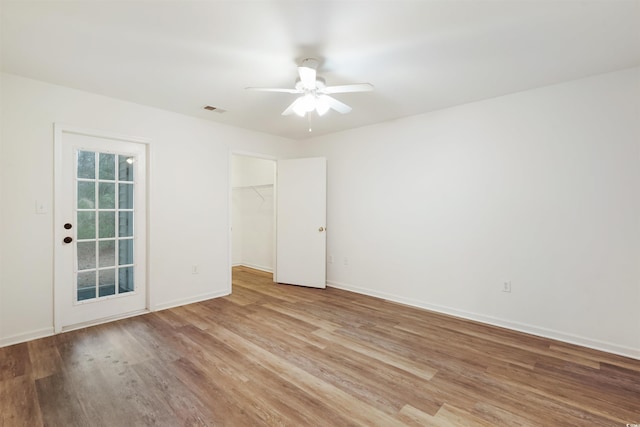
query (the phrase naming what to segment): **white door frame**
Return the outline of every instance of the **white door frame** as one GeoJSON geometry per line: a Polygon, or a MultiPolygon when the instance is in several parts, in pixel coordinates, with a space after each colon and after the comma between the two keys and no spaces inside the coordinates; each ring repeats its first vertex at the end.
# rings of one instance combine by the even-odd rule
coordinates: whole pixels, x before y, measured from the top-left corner
{"type": "MultiPolygon", "coordinates": [[[[274,169],[277,169],[277,162],[278,158],[274,156],[261,153],[252,152],[237,150],[230,150],[228,158],[228,243],[228,269],[229,274],[228,293],[231,294],[232,290],[232,269],[233,265],[232,230],[232,175],[233,155],[242,156],[274,161],[274,169]]],[[[276,217],[277,213],[276,210],[277,188],[274,176],[274,207],[273,223],[274,229],[274,238],[272,243],[274,256],[273,265],[273,272],[274,278],[276,273],[276,256],[277,258],[275,237],[276,233],[276,217]]]]}
{"type": "MultiPolygon", "coordinates": [[[[147,158],[146,167],[145,187],[147,209],[146,210],[146,228],[145,232],[146,246],[145,262],[146,268],[146,311],[151,311],[152,305],[149,270],[150,248],[150,186],[150,164],[151,154],[150,145],[151,139],[142,137],[129,136],[98,130],[83,128],[54,122],[54,223],[54,242],[59,242],[63,237],[63,229],[55,225],[62,223],[62,207],[57,200],[63,190],[62,173],[63,157],[62,153],[63,135],[65,133],[144,144],[147,158]]],[[[62,306],[63,296],[59,285],[61,280],[59,276],[62,269],[62,262],[54,247],[53,279],[54,315],[54,333],[62,333],[62,306]]]]}

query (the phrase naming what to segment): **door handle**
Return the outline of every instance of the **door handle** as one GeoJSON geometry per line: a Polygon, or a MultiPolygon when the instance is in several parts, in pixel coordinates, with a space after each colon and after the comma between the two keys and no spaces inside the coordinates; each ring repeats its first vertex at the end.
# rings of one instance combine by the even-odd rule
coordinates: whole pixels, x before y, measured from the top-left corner
{"type": "Polygon", "coordinates": [[[321,226],[322,227],[319,227],[318,231],[321,232],[325,231],[325,228],[321,226]]]}
{"type": "Polygon", "coordinates": [[[71,237],[68,236],[63,239],[63,242],[67,244],[72,242],[73,241],[72,237],[71,237]]]}
{"type": "Polygon", "coordinates": [[[67,230],[72,228],[72,224],[70,223],[65,223],[63,227],[65,228],[63,229],[67,229],[67,230]]]}

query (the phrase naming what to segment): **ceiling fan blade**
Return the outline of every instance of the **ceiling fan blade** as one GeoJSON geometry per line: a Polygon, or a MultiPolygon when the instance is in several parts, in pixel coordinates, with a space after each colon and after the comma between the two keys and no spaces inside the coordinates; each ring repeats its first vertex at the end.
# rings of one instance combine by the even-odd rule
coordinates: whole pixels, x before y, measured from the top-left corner
{"type": "Polygon", "coordinates": [[[352,109],[351,107],[332,97],[323,94],[322,99],[326,101],[329,106],[329,107],[342,114],[344,114],[349,113],[352,109]]]}
{"type": "Polygon", "coordinates": [[[328,86],[318,91],[319,92],[327,94],[343,93],[354,92],[361,92],[372,91],[374,88],[372,84],[366,83],[360,83],[356,84],[352,84],[335,86],[328,86]]]}
{"type": "Polygon", "coordinates": [[[311,58],[309,58],[304,60],[298,68],[301,83],[304,88],[309,89],[315,89],[316,85],[316,70],[318,65],[318,61],[311,58]]]}
{"type": "Polygon", "coordinates": [[[276,88],[256,87],[246,87],[245,90],[257,91],[272,92],[278,92],[287,93],[298,94],[303,93],[303,92],[297,89],[276,88]]]}
{"type": "Polygon", "coordinates": [[[304,67],[298,67],[301,82],[303,87],[307,89],[311,89],[315,88],[316,74],[316,70],[310,68],[304,67]]]}
{"type": "Polygon", "coordinates": [[[295,113],[294,109],[295,109],[298,104],[300,103],[303,98],[301,97],[299,97],[290,104],[281,114],[285,116],[295,113]]]}

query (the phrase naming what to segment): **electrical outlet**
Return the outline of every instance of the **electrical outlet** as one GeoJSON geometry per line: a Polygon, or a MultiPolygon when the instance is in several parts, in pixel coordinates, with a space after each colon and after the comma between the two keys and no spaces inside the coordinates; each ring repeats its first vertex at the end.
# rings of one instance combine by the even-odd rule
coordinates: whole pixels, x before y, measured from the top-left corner
{"type": "Polygon", "coordinates": [[[502,292],[504,292],[511,293],[511,281],[505,281],[504,283],[503,281],[502,292]]]}
{"type": "Polygon", "coordinates": [[[328,258],[328,263],[331,264],[334,262],[334,258],[333,255],[329,255],[328,258]]]}
{"type": "Polygon", "coordinates": [[[343,260],[343,264],[344,266],[348,266],[349,264],[348,258],[346,257],[344,257],[343,260]]]}
{"type": "Polygon", "coordinates": [[[199,274],[200,270],[199,271],[199,266],[197,265],[192,265],[192,274],[199,274]]]}

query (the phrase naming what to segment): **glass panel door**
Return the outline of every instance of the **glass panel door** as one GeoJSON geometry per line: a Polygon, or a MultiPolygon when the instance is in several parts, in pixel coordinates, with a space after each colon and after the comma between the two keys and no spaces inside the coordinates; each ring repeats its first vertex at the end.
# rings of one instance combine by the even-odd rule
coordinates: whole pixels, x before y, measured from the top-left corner
{"type": "Polygon", "coordinates": [[[147,241],[146,225],[147,209],[147,170],[148,140],[56,124],[54,142],[54,182],[55,190],[54,241],[54,324],[56,332],[94,323],[145,312],[149,304],[146,279],[147,259],[146,249],[147,241]]]}
{"type": "Polygon", "coordinates": [[[75,302],[80,303],[130,293],[136,291],[134,272],[135,263],[134,254],[134,185],[134,157],[126,155],[94,151],[76,150],[76,211],[77,225],[75,302]]]}

